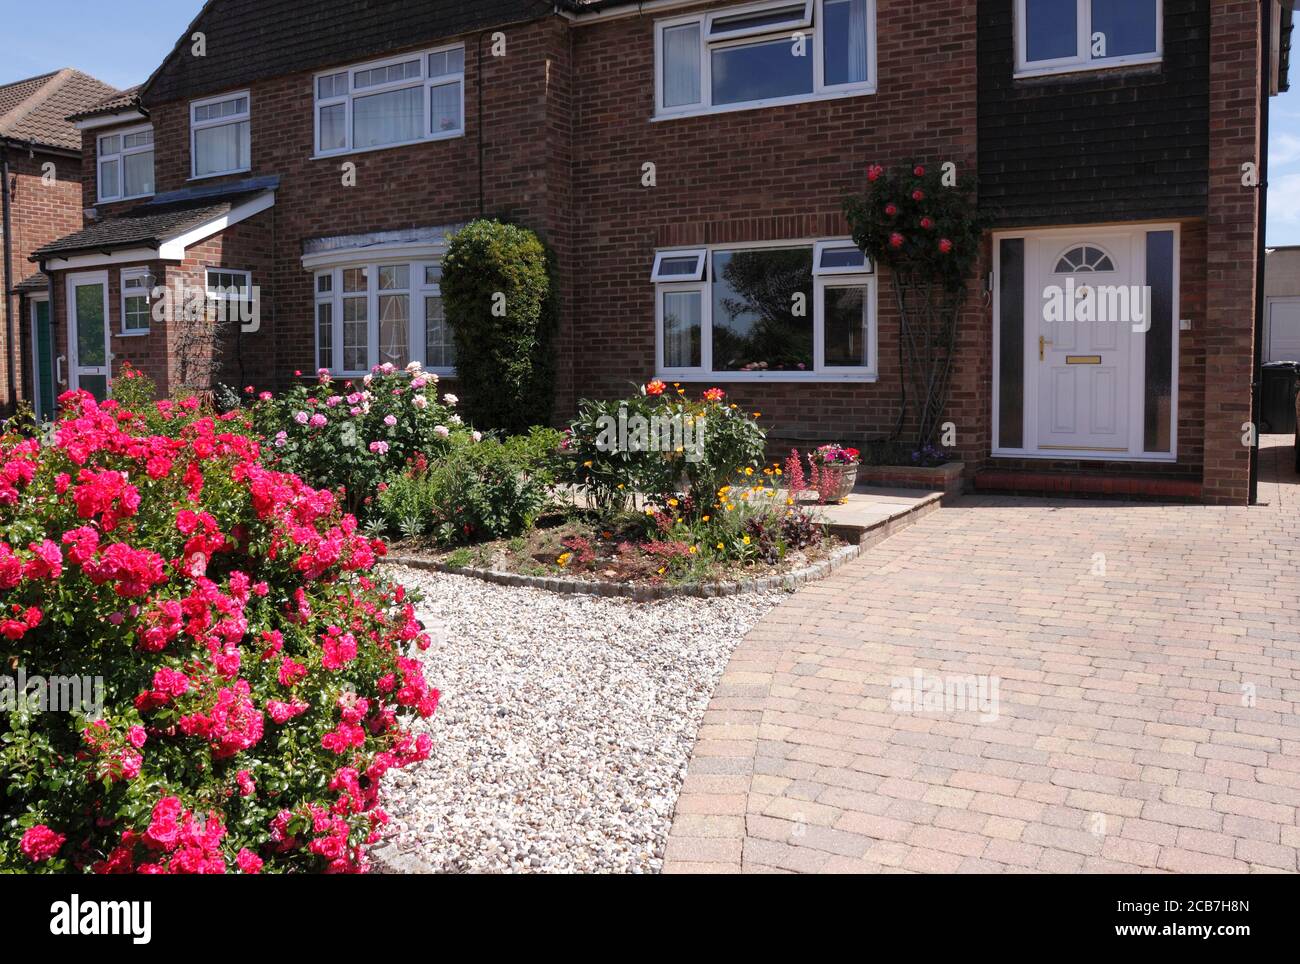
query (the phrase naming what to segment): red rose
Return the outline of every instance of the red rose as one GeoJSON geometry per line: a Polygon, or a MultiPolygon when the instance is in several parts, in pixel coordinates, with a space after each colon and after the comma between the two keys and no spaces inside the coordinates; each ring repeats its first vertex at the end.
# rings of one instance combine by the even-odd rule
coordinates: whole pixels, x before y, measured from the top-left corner
{"type": "Polygon", "coordinates": [[[896,216],[898,212],[898,208],[895,204],[891,203],[886,205],[885,210],[886,215],[892,218],[896,216]]]}
{"type": "Polygon", "coordinates": [[[884,168],[879,165],[869,165],[867,171],[867,176],[869,181],[873,182],[879,179],[884,174],[884,168]]]}
{"type": "Polygon", "coordinates": [[[896,232],[890,235],[889,243],[891,247],[897,249],[902,247],[905,241],[904,236],[900,233],[896,232]]]}
{"type": "Polygon", "coordinates": [[[939,244],[939,248],[942,253],[947,254],[953,250],[953,244],[949,239],[945,238],[940,240],[939,244]]]}
{"type": "Polygon", "coordinates": [[[654,379],[646,385],[646,394],[650,396],[659,396],[663,394],[666,388],[665,384],[662,380],[654,379]]]}
{"type": "Polygon", "coordinates": [[[928,217],[923,217],[920,222],[921,227],[924,229],[929,230],[933,228],[934,224],[933,220],[928,217]]]}
{"type": "Polygon", "coordinates": [[[924,200],[925,196],[924,192],[920,189],[916,189],[911,195],[913,200],[917,202],[924,200]]]}
{"type": "Polygon", "coordinates": [[[916,177],[923,177],[925,174],[925,167],[920,165],[919,165],[914,168],[914,172],[913,172],[916,177]]]}

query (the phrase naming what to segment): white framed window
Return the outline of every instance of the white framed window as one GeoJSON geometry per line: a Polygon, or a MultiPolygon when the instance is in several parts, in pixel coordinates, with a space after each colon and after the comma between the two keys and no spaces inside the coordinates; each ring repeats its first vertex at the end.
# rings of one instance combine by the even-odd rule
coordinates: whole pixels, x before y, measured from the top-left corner
{"type": "Polygon", "coordinates": [[[134,336],[148,334],[150,330],[151,308],[151,292],[147,286],[148,270],[144,268],[127,268],[120,271],[121,331],[122,336],[134,336]]]}
{"type": "Polygon", "coordinates": [[[682,282],[702,280],[707,252],[703,249],[658,252],[655,258],[651,280],[657,282],[682,282]]]}
{"type": "Polygon", "coordinates": [[[876,88],[876,0],[770,0],[688,16],[665,19],[656,23],[656,119],[874,93],[876,88]]]}
{"type": "Polygon", "coordinates": [[[154,144],[152,125],[143,125],[99,136],[97,140],[97,192],[99,202],[119,201],[151,196],[154,192],[154,144]]]}
{"type": "Polygon", "coordinates": [[[205,269],[206,298],[218,309],[218,318],[228,321],[249,321],[256,317],[256,292],[252,285],[251,272],[247,270],[209,267],[205,269]]]}
{"type": "Polygon", "coordinates": [[[316,156],[326,156],[464,136],[464,46],[455,45],[317,74],[314,79],[316,156]]]}
{"type": "Polygon", "coordinates": [[[192,177],[199,178],[245,172],[251,170],[250,119],[250,95],[248,90],[192,102],[190,106],[192,177]]]}
{"type": "Polygon", "coordinates": [[[441,262],[392,260],[325,268],[315,273],[316,366],[344,376],[362,376],[376,366],[388,363],[400,368],[418,360],[427,370],[447,376],[455,375],[455,349],[444,311],[440,287],[441,262]]]}
{"type": "Polygon", "coordinates": [[[871,264],[848,238],[822,241],[778,242],[750,245],[718,245],[705,248],[701,276],[683,281],[663,275],[660,265],[697,256],[697,249],[657,251],[651,277],[656,278],[656,370],[661,377],[679,380],[872,381],[877,376],[877,283],[871,264]]]}
{"type": "Polygon", "coordinates": [[[1016,0],[1016,76],[1030,76],[1133,64],[1159,62],[1163,52],[1163,0],[1016,0]]]}

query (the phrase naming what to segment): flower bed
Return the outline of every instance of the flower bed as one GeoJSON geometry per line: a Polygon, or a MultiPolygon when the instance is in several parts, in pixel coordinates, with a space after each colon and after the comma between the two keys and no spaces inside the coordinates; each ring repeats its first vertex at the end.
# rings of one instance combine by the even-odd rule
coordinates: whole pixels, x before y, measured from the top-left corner
{"type": "Polygon", "coordinates": [[[386,818],[378,803],[378,783],[386,771],[426,758],[431,742],[403,729],[400,714],[432,715],[439,699],[408,652],[427,643],[403,589],[387,585],[371,572],[385,546],[362,536],[331,492],[314,490],[292,474],[267,469],[243,413],[215,417],[195,399],[145,403],[151,391],[129,375],[114,385],[120,400],[97,404],[88,393],[69,393],[50,444],[8,430],[0,439],[0,589],[5,593],[0,651],[11,670],[101,681],[102,714],[54,711],[24,699],[0,720],[0,767],[8,790],[0,806],[0,871],[185,873],[361,870],[386,818]]]}

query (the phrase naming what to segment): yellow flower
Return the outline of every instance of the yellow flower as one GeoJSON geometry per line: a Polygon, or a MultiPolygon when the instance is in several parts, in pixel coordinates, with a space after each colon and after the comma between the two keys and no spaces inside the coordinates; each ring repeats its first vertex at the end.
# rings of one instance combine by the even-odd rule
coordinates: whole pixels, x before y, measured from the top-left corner
{"type": "Polygon", "coordinates": [[[744,536],[742,541],[744,545],[748,545],[752,542],[749,536],[744,536]]]}
{"type": "Polygon", "coordinates": [[[566,552],[560,555],[557,559],[558,565],[562,567],[566,566],[572,557],[572,553],[566,552]]]}
{"type": "Polygon", "coordinates": [[[711,519],[709,515],[705,515],[701,518],[703,522],[707,522],[711,519]]]}
{"type": "Polygon", "coordinates": [[[590,468],[593,466],[593,462],[590,460],[583,462],[584,467],[590,468]]]}
{"type": "Polygon", "coordinates": [[[791,498],[787,498],[786,503],[787,506],[793,506],[795,501],[791,498]]]}
{"type": "Polygon", "coordinates": [[[753,467],[745,467],[745,476],[752,476],[754,472],[753,467]]]}
{"type": "Polygon", "coordinates": [[[647,516],[652,516],[655,514],[655,510],[653,508],[647,507],[644,511],[647,516]]]}
{"type": "Polygon", "coordinates": [[[667,501],[669,506],[675,507],[679,505],[679,501],[675,498],[671,498],[667,501]]]}
{"type": "Polygon", "coordinates": [[[782,471],[779,467],[774,470],[774,474],[778,476],[782,476],[782,471]]]}
{"type": "Polygon", "coordinates": [[[761,418],[761,412],[757,412],[757,411],[752,413],[753,417],[756,418],[761,418]]]}
{"type": "Polygon", "coordinates": [[[719,551],[724,549],[724,545],[722,542],[718,542],[716,547],[719,551]]]}
{"type": "Polygon", "coordinates": [[[620,484],[616,487],[620,490],[624,489],[625,488],[624,484],[620,484]]]}
{"type": "Polygon", "coordinates": [[[662,574],[661,575],[665,572],[665,569],[666,568],[662,567],[658,569],[658,574],[662,574]]]}
{"type": "Polygon", "coordinates": [[[698,547],[693,545],[689,549],[689,553],[693,555],[698,552],[698,547]]]}

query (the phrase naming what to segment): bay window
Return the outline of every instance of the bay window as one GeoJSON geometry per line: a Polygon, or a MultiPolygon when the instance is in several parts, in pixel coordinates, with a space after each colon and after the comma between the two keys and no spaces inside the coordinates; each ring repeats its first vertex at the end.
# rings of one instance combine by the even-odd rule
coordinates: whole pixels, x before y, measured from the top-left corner
{"type": "Polygon", "coordinates": [[[876,285],[872,265],[849,239],[661,251],[656,256],[651,278],[656,282],[657,370],[662,377],[675,379],[772,380],[872,380],[876,373],[876,285]]]}
{"type": "Polygon", "coordinates": [[[154,193],[154,147],[152,127],[147,125],[100,136],[97,140],[98,187],[98,201],[105,202],[125,200],[149,196],[154,193]]]}
{"type": "Polygon", "coordinates": [[[1026,75],[1063,72],[1128,64],[1156,62],[1162,57],[1163,0],[1016,0],[1016,27],[1017,75],[1026,75]]]}
{"type": "Polygon", "coordinates": [[[447,375],[454,374],[455,353],[443,309],[440,288],[440,264],[396,261],[342,266],[318,271],[315,277],[316,366],[340,375],[362,375],[385,363],[401,368],[417,360],[428,370],[447,375]]]}
{"type": "Polygon", "coordinates": [[[657,81],[656,116],[667,117],[870,93],[875,90],[875,0],[777,0],[660,21],[656,26],[657,81]]]}
{"type": "Polygon", "coordinates": [[[321,156],[462,136],[464,129],[464,47],[459,45],[318,74],[315,79],[316,153],[321,156]]]}
{"type": "Polygon", "coordinates": [[[191,141],[192,177],[197,178],[249,171],[251,166],[250,121],[250,94],[243,92],[192,102],[191,107],[191,141]]]}

